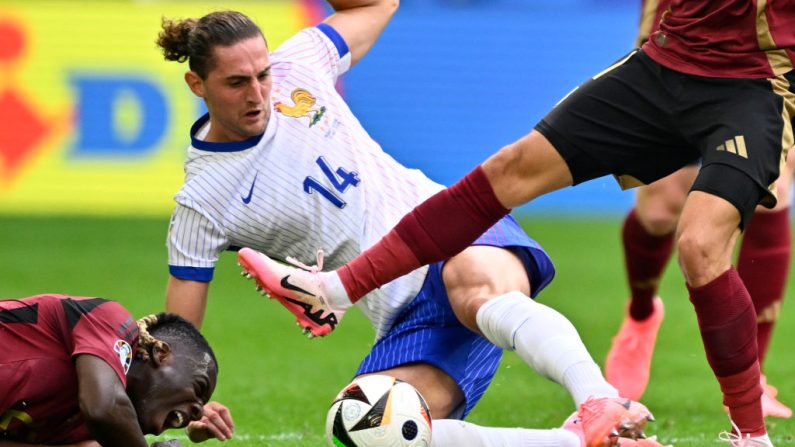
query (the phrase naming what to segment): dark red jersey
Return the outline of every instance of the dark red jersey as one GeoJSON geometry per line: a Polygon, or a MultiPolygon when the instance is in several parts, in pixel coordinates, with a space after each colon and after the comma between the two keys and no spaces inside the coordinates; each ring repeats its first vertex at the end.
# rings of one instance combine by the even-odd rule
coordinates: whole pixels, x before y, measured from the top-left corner
{"type": "Polygon", "coordinates": [[[652,33],[658,30],[660,19],[664,11],[669,7],[671,0],[641,0],[641,14],[639,24],[638,34],[636,40],[636,46],[641,46],[649,37],[652,33]]]}
{"type": "Polygon", "coordinates": [[[135,320],[119,303],[98,298],[72,297],[57,295],[42,295],[18,300],[0,300],[0,438],[29,443],[67,443],[91,439],[80,412],[78,401],[78,385],[74,360],[77,355],[88,354],[99,357],[114,369],[125,386],[127,373],[137,346],[138,330],[135,320]]]}
{"type": "Polygon", "coordinates": [[[768,78],[792,71],[795,54],[795,4],[790,0],[671,0],[669,7],[662,13],[658,29],[643,46],[643,50],[655,61],[669,68],[683,73],[711,77],[748,78],[768,78]]]}

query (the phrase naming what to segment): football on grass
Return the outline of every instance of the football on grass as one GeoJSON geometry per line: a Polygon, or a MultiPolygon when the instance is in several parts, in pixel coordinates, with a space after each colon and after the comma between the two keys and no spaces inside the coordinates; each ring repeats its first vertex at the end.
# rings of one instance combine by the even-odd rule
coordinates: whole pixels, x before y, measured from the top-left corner
{"type": "Polygon", "coordinates": [[[329,447],[429,447],[431,439],[431,418],[427,404],[418,391],[410,384],[386,375],[370,375],[356,379],[339,393],[329,409],[326,421],[326,439],[329,447]]]}

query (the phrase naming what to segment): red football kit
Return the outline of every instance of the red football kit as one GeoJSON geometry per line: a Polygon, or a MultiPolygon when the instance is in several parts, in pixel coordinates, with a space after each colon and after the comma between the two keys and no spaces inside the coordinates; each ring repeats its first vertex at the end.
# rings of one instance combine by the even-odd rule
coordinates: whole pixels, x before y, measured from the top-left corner
{"type": "Polygon", "coordinates": [[[792,71],[795,53],[795,8],[791,1],[761,0],[672,0],[668,9],[662,13],[658,30],[654,32],[642,48],[656,62],[676,71],[688,74],[710,77],[737,78],[768,78],[792,71]]]}
{"type": "Polygon", "coordinates": [[[102,359],[115,370],[122,382],[126,387],[126,374],[131,364],[138,337],[138,328],[130,313],[118,303],[98,298],[74,297],[59,295],[41,295],[18,300],[0,300],[0,440],[5,439],[28,443],[69,443],[91,439],[79,409],[75,357],[82,354],[90,354],[102,359]]]}

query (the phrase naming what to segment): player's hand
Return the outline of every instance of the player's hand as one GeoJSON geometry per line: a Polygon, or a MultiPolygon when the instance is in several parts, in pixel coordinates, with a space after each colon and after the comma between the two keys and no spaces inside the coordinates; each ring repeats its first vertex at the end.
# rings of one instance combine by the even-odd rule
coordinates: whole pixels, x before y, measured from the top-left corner
{"type": "Polygon", "coordinates": [[[88,441],[83,441],[79,442],[76,444],[74,444],[74,447],[101,447],[101,445],[96,441],[90,440],[88,441]]]}
{"type": "Polygon", "coordinates": [[[198,421],[191,422],[187,428],[187,433],[190,440],[194,442],[202,442],[208,439],[213,438],[224,441],[232,438],[234,430],[234,423],[228,408],[217,402],[210,402],[204,406],[204,413],[202,418],[198,421]]]}
{"type": "Polygon", "coordinates": [[[156,442],[151,445],[151,447],[182,447],[180,443],[177,439],[172,439],[162,442],[156,442]]]}

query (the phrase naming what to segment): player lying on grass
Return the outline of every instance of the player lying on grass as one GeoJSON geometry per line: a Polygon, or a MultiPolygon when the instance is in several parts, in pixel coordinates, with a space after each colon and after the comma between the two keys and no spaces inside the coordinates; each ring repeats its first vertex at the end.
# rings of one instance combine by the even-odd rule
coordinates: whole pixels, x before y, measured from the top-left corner
{"type": "MultiPolygon", "coordinates": [[[[0,300],[0,447],[35,445],[69,445],[83,447],[147,447],[146,434],[159,434],[169,428],[183,428],[202,417],[202,407],[209,399],[216,385],[218,366],[212,350],[195,327],[177,315],[164,313],[148,316],[136,321],[119,303],[99,298],[75,297],[60,295],[41,295],[17,300],[0,300]]],[[[191,428],[198,434],[205,428],[199,424],[191,428]]],[[[170,441],[159,445],[178,446],[178,442],[170,441]]]]}
{"type": "Polygon", "coordinates": [[[749,2],[745,0],[673,0],[660,21],[659,29],[640,49],[634,50],[567,95],[525,136],[504,147],[453,186],[434,195],[401,219],[394,229],[352,261],[333,272],[315,274],[299,269],[287,269],[274,263],[256,274],[267,289],[280,295],[303,325],[320,334],[334,328],[346,309],[373,290],[421,267],[457,255],[514,208],[547,193],[612,174],[623,188],[650,183],[700,159],[702,165],[685,203],[675,237],[682,271],[697,318],[706,358],[721,389],[733,427],[731,444],[738,446],[771,447],[761,406],[762,387],[756,336],[757,316],[747,289],[732,264],[733,248],[757,205],[775,207],[774,183],[793,140],[795,120],[795,74],[792,57],[795,53],[795,10],[788,2],[749,2]],[[296,312],[295,302],[303,306],[321,325],[296,312]],[[281,287],[282,278],[291,288],[281,287]]]}
{"type": "MultiPolygon", "coordinates": [[[[211,13],[197,20],[165,21],[158,42],[168,60],[188,61],[190,70],[184,75],[190,89],[205,100],[209,113],[193,126],[186,165],[186,182],[178,193],[168,236],[170,277],[167,293],[167,308],[201,324],[210,280],[220,252],[231,247],[250,246],[269,253],[299,254],[312,247],[326,247],[330,266],[339,266],[380,238],[408,210],[442,188],[418,171],[407,169],[390,157],[368,136],[334,87],[337,77],[362,58],[381,32],[398,6],[396,1],[331,1],[336,13],[317,26],[301,31],[270,54],[261,30],[245,15],[230,11],[211,13]]],[[[376,329],[377,342],[355,374],[386,373],[411,383],[425,396],[436,419],[464,417],[478,401],[494,376],[503,348],[515,350],[536,370],[567,387],[579,409],[563,429],[545,430],[490,429],[452,421],[434,423],[434,446],[481,445],[534,442],[538,445],[596,445],[617,443],[614,433],[638,437],[651,414],[642,405],[619,398],[615,389],[606,382],[571,324],[561,314],[531,300],[552,278],[554,270],[546,252],[507,216],[460,256],[411,273],[376,292],[359,305],[376,329]]],[[[258,254],[248,251],[250,262],[257,262],[258,254]]],[[[315,317],[295,307],[303,319],[315,317]]],[[[624,439],[623,445],[637,444],[633,439],[624,439]]],[[[307,375],[320,373],[308,367],[307,375]]]]}

